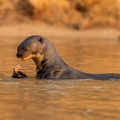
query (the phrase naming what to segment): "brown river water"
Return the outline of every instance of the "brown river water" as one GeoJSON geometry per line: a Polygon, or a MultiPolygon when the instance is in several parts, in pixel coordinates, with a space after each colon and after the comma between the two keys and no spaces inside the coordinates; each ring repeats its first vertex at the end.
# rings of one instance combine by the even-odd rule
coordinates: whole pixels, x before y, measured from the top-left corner
{"type": "MultiPolygon", "coordinates": [[[[32,60],[27,61],[23,62],[15,56],[16,52],[16,48],[25,37],[4,37],[0,39],[0,72],[5,76],[0,82],[0,119],[3,120],[103,120],[120,120],[120,80],[112,80],[108,81],[96,80],[62,80],[39,80],[35,78],[36,73],[35,72],[35,66],[32,60]],[[21,64],[22,70],[31,78],[23,79],[14,79],[10,78],[12,71],[13,67],[18,64],[21,64]]],[[[65,61],[69,65],[79,70],[91,73],[120,73],[120,44],[119,40],[115,39],[84,39],[74,38],[76,39],[70,38],[68,39],[67,37],[61,38],[60,37],[58,42],[55,37],[51,37],[50,39],[58,51],[60,55],[65,61]]]]}

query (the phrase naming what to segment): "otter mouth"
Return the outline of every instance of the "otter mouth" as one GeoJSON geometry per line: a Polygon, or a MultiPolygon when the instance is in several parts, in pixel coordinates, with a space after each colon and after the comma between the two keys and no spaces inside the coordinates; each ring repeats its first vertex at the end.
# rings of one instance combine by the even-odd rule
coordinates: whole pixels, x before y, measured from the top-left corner
{"type": "Polygon", "coordinates": [[[33,58],[34,56],[35,55],[31,54],[26,57],[21,57],[22,62],[23,61],[26,61],[33,58]]]}
{"type": "Polygon", "coordinates": [[[37,58],[38,58],[42,60],[43,59],[43,55],[39,54],[41,53],[37,53],[35,54],[30,54],[26,57],[21,57],[22,62],[23,61],[26,61],[30,59],[37,58]]]}
{"type": "Polygon", "coordinates": [[[26,61],[26,58],[21,58],[22,61],[26,61]]]}

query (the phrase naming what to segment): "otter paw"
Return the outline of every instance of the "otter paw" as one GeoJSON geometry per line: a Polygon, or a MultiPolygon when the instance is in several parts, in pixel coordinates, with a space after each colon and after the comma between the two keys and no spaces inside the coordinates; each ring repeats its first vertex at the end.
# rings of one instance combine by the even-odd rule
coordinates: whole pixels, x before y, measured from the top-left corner
{"type": "Polygon", "coordinates": [[[21,66],[19,64],[17,65],[13,68],[13,73],[12,77],[15,78],[23,78],[28,77],[25,73],[21,71],[21,66]]]}

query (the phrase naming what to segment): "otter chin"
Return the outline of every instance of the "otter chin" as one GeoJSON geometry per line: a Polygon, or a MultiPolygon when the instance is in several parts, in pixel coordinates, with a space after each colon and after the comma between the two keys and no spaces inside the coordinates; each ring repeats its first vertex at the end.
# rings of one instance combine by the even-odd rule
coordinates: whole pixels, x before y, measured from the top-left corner
{"type": "MultiPolygon", "coordinates": [[[[66,64],[63,60],[58,53],[56,49],[51,42],[44,37],[43,36],[35,35],[34,36],[30,36],[24,40],[23,41],[18,47],[17,50],[17,57],[22,59],[24,61],[31,59],[33,60],[36,66],[37,73],[36,77],[40,78],[41,79],[88,79],[103,80],[107,80],[120,79],[120,74],[112,73],[94,74],[83,72],[75,69],[66,64]]],[[[76,62],[78,62],[77,60],[76,62]]]]}

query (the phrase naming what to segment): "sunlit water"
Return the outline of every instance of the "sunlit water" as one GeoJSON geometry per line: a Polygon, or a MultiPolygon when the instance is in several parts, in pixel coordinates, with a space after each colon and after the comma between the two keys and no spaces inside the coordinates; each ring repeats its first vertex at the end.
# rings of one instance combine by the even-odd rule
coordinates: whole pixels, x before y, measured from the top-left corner
{"type": "MultiPolygon", "coordinates": [[[[35,78],[35,66],[32,60],[24,62],[16,58],[15,53],[16,55],[16,48],[19,44],[24,38],[2,38],[0,46],[1,50],[0,51],[0,71],[4,76],[3,80],[0,81],[0,119],[3,120],[103,120],[120,120],[120,81],[118,80],[107,81],[95,80],[39,80],[35,78]],[[12,74],[12,69],[16,64],[20,64],[23,69],[22,70],[31,78],[23,79],[16,79],[10,78],[12,74]]],[[[68,64],[77,69],[83,71],[91,73],[120,73],[120,45],[119,41],[115,40],[110,40],[106,39],[102,40],[81,40],[78,38],[74,39],[72,38],[68,40],[68,38],[59,39],[59,41],[56,40],[56,38],[51,38],[52,42],[56,47],[58,51],[62,57],[68,64]]]]}

